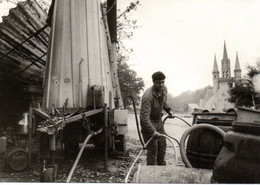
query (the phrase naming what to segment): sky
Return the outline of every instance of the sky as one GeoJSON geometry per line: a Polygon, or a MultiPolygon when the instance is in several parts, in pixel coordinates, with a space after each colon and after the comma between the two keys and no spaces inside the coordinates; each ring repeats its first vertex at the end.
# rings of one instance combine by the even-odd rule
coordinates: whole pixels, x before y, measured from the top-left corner
{"type": "MultiPolygon", "coordinates": [[[[219,70],[221,70],[221,60],[223,56],[223,48],[225,39],[228,54],[231,64],[231,74],[234,75],[233,70],[234,70],[236,53],[237,51],[242,71],[242,75],[246,75],[246,65],[256,65],[256,61],[260,56],[260,0],[180,0],[140,0],[140,5],[137,10],[132,12],[130,18],[137,21],[139,28],[135,30],[132,40],[126,40],[125,44],[134,50],[128,63],[131,69],[135,70],[139,77],[143,78],[146,89],[152,85],[151,76],[153,72],[162,71],[166,76],[166,85],[170,94],[176,96],[185,91],[200,89],[212,84],[212,73],[214,58],[215,53],[219,70]]],[[[132,1],[137,0],[118,0],[118,8],[122,10],[132,1]]],[[[0,7],[0,12],[3,13],[6,0],[3,0],[0,7]]]]}
{"type": "MultiPolygon", "coordinates": [[[[170,94],[176,96],[185,91],[189,90],[193,91],[213,84],[212,73],[215,53],[217,60],[219,70],[221,70],[221,61],[223,57],[224,40],[226,43],[227,51],[231,66],[231,74],[234,76],[233,72],[235,64],[236,53],[237,51],[243,76],[247,73],[246,65],[256,65],[256,61],[260,56],[260,1],[232,0],[159,0],[140,0],[140,6],[131,14],[130,18],[137,20],[139,28],[134,31],[134,35],[131,41],[126,41],[127,46],[134,49],[133,54],[128,62],[131,68],[136,71],[139,77],[143,78],[146,89],[152,85],[151,74],[156,71],[161,71],[165,73],[166,77],[166,85],[170,94]]],[[[129,4],[130,0],[118,0],[118,8],[123,9],[129,4]]]]}

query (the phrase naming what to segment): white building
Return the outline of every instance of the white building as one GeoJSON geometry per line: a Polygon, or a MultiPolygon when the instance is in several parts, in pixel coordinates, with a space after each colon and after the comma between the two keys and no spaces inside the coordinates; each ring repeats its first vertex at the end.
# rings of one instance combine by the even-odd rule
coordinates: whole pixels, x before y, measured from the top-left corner
{"type": "Polygon", "coordinates": [[[214,60],[213,73],[212,71],[213,79],[213,88],[209,88],[206,94],[205,98],[200,100],[200,106],[202,109],[206,109],[210,111],[212,111],[221,112],[234,107],[234,104],[228,102],[229,95],[228,90],[233,87],[235,83],[235,81],[241,79],[241,72],[240,65],[238,57],[238,53],[236,53],[236,57],[234,73],[234,77],[231,76],[230,61],[227,54],[226,45],[224,41],[224,45],[223,58],[221,62],[221,78],[218,68],[217,60],[215,54],[214,60]]]}

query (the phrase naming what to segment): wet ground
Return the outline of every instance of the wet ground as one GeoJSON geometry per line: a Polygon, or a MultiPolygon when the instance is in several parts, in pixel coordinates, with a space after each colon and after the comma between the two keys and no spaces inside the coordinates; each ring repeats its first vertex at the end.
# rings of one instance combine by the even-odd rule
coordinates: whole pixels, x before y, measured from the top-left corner
{"type": "MultiPolygon", "coordinates": [[[[133,114],[129,114],[128,124],[127,143],[126,147],[129,152],[129,157],[120,158],[110,157],[108,161],[108,170],[104,172],[104,158],[103,154],[97,153],[94,151],[85,151],[72,178],[71,182],[79,183],[83,182],[94,183],[119,183],[124,182],[125,177],[132,163],[139,152],[142,148],[139,140],[136,127],[135,118],[133,114]]],[[[34,160],[31,167],[21,172],[15,173],[11,171],[5,169],[0,166],[0,170],[2,168],[2,172],[0,172],[0,182],[39,182],[40,171],[39,162],[36,160],[34,160]]],[[[184,123],[176,118],[174,119],[168,119],[165,124],[165,129],[168,135],[180,140],[182,133],[189,127],[184,123]]],[[[59,159],[59,168],[56,182],[66,182],[67,177],[72,166],[75,161],[71,159],[69,160],[59,159]]],[[[168,142],[166,159],[168,165],[176,165],[176,160],[174,157],[175,151],[168,142]]],[[[138,162],[140,164],[145,164],[146,158],[144,152],[141,156],[138,162]]],[[[181,117],[190,123],[193,119],[185,117],[181,117]]],[[[136,171],[138,163],[133,170],[136,171]]],[[[129,179],[132,180],[132,174],[129,179]]]]}

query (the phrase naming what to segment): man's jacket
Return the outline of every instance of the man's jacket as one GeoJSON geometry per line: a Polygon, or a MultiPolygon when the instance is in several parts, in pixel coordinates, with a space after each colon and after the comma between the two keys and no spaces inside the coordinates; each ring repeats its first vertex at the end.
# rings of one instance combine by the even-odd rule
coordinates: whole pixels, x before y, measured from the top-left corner
{"type": "Polygon", "coordinates": [[[164,133],[164,128],[161,126],[162,124],[161,118],[163,109],[168,113],[172,110],[171,109],[167,104],[167,89],[165,86],[161,97],[159,97],[155,91],[153,86],[152,86],[144,92],[141,103],[140,120],[141,124],[142,132],[151,136],[155,130],[159,131],[160,133],[164,133]],[[157,128],[161,127],[160,128],[160,129],[157,128]]]}

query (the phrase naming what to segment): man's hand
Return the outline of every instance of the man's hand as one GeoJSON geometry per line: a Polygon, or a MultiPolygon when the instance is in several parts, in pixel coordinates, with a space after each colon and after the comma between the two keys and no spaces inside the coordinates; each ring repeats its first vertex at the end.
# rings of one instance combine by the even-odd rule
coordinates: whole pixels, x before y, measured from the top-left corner
{"type": "Polygon", "coordinates": [[[156,138],[158,138],[160,135],[160,133],[155,130],[153,133],[153,137],[156,138]]]}
{"type": "Polygon", "coordinates": [[[174,118],[175,117],[172,111],[171,110],[168,114],[169,118],[174,118]]]}

